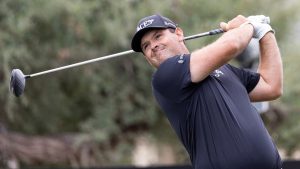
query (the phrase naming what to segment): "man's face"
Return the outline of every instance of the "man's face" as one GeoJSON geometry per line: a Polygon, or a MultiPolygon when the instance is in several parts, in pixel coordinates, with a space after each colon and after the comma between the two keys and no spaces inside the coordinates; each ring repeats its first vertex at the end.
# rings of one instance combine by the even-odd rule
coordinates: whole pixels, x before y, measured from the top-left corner
{"type": "Polygon", "coordinates": [[[154,29],[149,31],[145,34],[141,40],[141,47],[144,55],[147,61],[153,66],[157,68],[162,62],[169,58],[179,54],[182,54],[183,45],[184,45],[183,39],[183,35],[182,30],[177,28],[174,33],[170,31],[172,30],[166,29],[154,29]]]}

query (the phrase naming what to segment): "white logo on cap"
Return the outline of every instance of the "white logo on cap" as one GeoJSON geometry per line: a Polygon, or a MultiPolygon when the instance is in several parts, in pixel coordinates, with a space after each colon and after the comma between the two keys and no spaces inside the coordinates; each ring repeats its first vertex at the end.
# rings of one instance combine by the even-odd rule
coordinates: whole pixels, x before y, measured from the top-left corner
{"type": "Polygon", "coordinates": [[[137,27],[137,31],[138,31],[146,27],[147,27],[153,23],[154,19],[149,19],[151,20],[147,20],[142,23],[137,27]]]}
{"type": "Polygon", "coordinates": [[[177,27],[175,25],[169,22],[164,21],[164,24],[167,26],[177,27]]]}

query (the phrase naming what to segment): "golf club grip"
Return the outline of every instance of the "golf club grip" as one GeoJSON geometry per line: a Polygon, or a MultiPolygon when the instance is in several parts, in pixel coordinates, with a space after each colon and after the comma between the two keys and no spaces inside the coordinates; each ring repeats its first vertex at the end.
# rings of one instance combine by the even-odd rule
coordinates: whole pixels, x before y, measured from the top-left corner
{"type": "Polygon", "coordinates": [[[210,31],[202,33],[189,36],[185,37],[184,40],[190,40],[206,36],[214,35],[219,34],[224,32],[222,29],[218,28],[219,29],[214,29],[210,31]]]}
{"type": "Polygon", "coordinates": [[[216,29],[209,31],[209,35],[214,35],[219,34],[224,32],[221,28],[217,28],[219,29],[216,29]]]}

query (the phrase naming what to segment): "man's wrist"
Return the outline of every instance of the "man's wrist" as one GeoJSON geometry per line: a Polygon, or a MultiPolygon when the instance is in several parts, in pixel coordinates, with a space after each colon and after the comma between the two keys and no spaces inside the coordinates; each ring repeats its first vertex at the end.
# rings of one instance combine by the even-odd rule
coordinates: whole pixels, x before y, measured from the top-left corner
{"type": "Polygon", "coordinates": [[[265,42],[269,41],[270,39],[274,39],[275,37],[275,33],[272,31],[270,31],[266,33],[260,40],[260,42],[264,43],[265,42]]]}

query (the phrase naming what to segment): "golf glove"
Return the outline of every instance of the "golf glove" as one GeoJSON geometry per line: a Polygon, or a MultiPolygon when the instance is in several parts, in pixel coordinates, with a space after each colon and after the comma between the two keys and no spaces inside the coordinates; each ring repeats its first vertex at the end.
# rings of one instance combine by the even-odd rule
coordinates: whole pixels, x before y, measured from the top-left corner
{"type": "Polygon", "coordinates": [[[256,22],[270,24],[270,18],[266,16],[262,15],[255,15],[254,16],[250,16],[247,18],[250,22],[253,21],[251,22],[256,22]]]}
{"type": "Polygon", "coordinates": [[[254,16],[249,16],[248,19],[250,24],[254,27],[254,31],[253,38],[255,38],[259,40],[263,37],[266,33],[271,32],[275,33],[271,26],[269,24],[270,22],[270,18],[263,15],[258,15],[254,16]]]}

